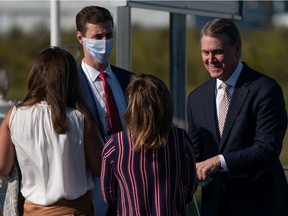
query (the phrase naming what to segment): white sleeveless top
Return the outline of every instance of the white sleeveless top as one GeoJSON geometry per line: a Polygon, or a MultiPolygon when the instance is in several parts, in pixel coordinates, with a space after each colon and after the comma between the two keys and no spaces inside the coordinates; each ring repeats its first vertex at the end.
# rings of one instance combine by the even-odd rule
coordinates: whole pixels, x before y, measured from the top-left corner
{"type": "Polygon", "coordinates": [[[25,199],[33,203],[46,206],[52,204],[61,198],[65,198],[71,200],[75,199],[85,194],[88,190],[92,190],[94,186],[91,172],[87,170],[85,165],[84,142],[84,116],[77,110],[70,108],[66,109],[67,120],[68,126],[68,130],[66,134],[57,134],[53,128],[51,116],[51,110],[45,101],[36,105],[29,107],[13,108],[9,123],[12,141],[15,147],[17,157],[22,175],[21,191],[25,199]]]}

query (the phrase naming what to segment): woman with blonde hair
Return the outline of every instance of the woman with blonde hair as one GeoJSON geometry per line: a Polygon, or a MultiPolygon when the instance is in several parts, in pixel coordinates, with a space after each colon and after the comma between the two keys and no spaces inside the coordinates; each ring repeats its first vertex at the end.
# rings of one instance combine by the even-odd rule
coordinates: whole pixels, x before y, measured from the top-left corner
{"type": "Polygon", "coordinates": [[[140,216],[151,215],[163,216],[172,215],[189,215],[188,208],[188,203],[192,200],[196,185],[196,177],[194,151],[191,141],[184,129],[178,128],[172,124],[173,112],[173,102],[169,91],[165,84],[155,76],[142,74],[133,77],[127,89],[129,101],[124,117],[128,133],[120,132],[112,136],[103,148],[102,159],[101,186],[104,199],[110,207],[114,205],[118,215],[142,215],[140,216]]]}

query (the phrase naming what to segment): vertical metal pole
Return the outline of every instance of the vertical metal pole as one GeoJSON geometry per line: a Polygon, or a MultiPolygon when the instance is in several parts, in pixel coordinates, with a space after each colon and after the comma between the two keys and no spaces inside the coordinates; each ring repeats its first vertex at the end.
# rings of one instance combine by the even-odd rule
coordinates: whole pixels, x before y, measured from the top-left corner
{"type": "Polygon", "coordinates": [[[117,7],[117,25],[116,29],[117,33],[116,44],[116,65],[127,70],[131,70],[131,51],[130,47],[131,29],[131,11],[130,7],[117,7]]]}
{"type": "Polygon", "coordinates": [[[53,46],[61,46],[61,39],[60,22],[60,1],[58,0],[50,0],[50,45],[53,46]]]}
{"type": "Polygon", "coordinates": [[[187,71],[186,73],[187,68],[186,63],[186,14],[180,14],[170,13],[170,90],[173,98],[174,106],[174,122],[178,127],[186,128],[186,77],[187,71]]]}

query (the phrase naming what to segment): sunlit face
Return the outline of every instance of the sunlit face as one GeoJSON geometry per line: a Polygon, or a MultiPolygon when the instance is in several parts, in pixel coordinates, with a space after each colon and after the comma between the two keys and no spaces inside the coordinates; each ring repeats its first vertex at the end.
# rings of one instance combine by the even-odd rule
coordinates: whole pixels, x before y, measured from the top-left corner
{"type": "Polygon", "coordinates": [[[82,44],[82,41],[84,37],[88,39],[107,40],[113,38],[113,25],[111,21],[107,21],[107,22],[98,23],[98,24],[87,23],[86,26],[86,32],[84,36],[80,31],[77,31],[77,37],[78,41],[82,44]]]}
{"type": "Polygon", "coordinates": [[[86,26],[87,30],[85,36],[87,39],[91,39],[106,40],[113,38],[113,26],[111,21],[106,21],[108,22],[104,22],[96,24],[87,23],[86,26]]]}
{"type": "MultiPolygon", "coordinates": [[[[77,38],[80,44],[83,44],[83,38],[92,39],[103,40],[107,40],[113,38],[113,23],[110,21],[105,21],[107,22],[103,22],[95,24],[90,23],[86,23],[86,32],[84,36],[80,31],[77,31],[77,38]]],[[[89,53],[85,46],[83,46],[84,52],[84,59],[87,64],[91,66],[99,69],[98,67],[100,63],[92,56],[89,53]]]]}
{"type": "Polygon", "coordinates": [[[212,78],[217,78],[224,81],[227,80],[237,67],[239,61],[241,49],[240,44],[237,44],[233,46],[231,44],[228,37],[224,34],[223,34],[216,37],[212,37],[204,35],[201,39],[200,44],[201,42],[201,46],[202,60],[204,65],[206,69],[209,73],[212,78]]]}

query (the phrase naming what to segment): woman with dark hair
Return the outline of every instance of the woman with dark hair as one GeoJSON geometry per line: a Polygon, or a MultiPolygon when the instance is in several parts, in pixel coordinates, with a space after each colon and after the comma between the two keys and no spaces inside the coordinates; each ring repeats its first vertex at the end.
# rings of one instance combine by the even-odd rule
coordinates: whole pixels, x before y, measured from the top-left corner
{"type": "Polygon", "coordinates": [[[0,176],[8,176],[17,158],[22,176],[21,187],[21,193],[25,199],[24,208],[24,215],[89,215],[93,216],[93,208],[89,191],[94,187],[92,175],[99,176],[101,171],[101,160],[102,144],[96,126],[95,120],[84,105],[78,75],[76,63],[72,55],[63,49],[56,47],[52,47],[43,50],[37,57],[28,78],[28,91],[23,101],[11,109],[6,116],[0,128],[0,176]]]}
{"type": "Polygon", "coordinates": [[[173,112],[173,105],[172,98],[166,85],[159,79],[151,75],[135,75],[128,86],[127,91],[129,99],[128,106],[124,116],[127,132],[120,132],[112,136],[103,148],[102,161],[101,183],[103,196],[108,205],[114,205],[119,215],[125,215],[129,216],[136,215],[155,215],[159,216],[176,215],[184,216],[189,215],[188,208],[188,203],[192,200],[196,185],[196,175],[194,151],[191,141],[184,129],[178,128],[172,124],[173,112]]]}

